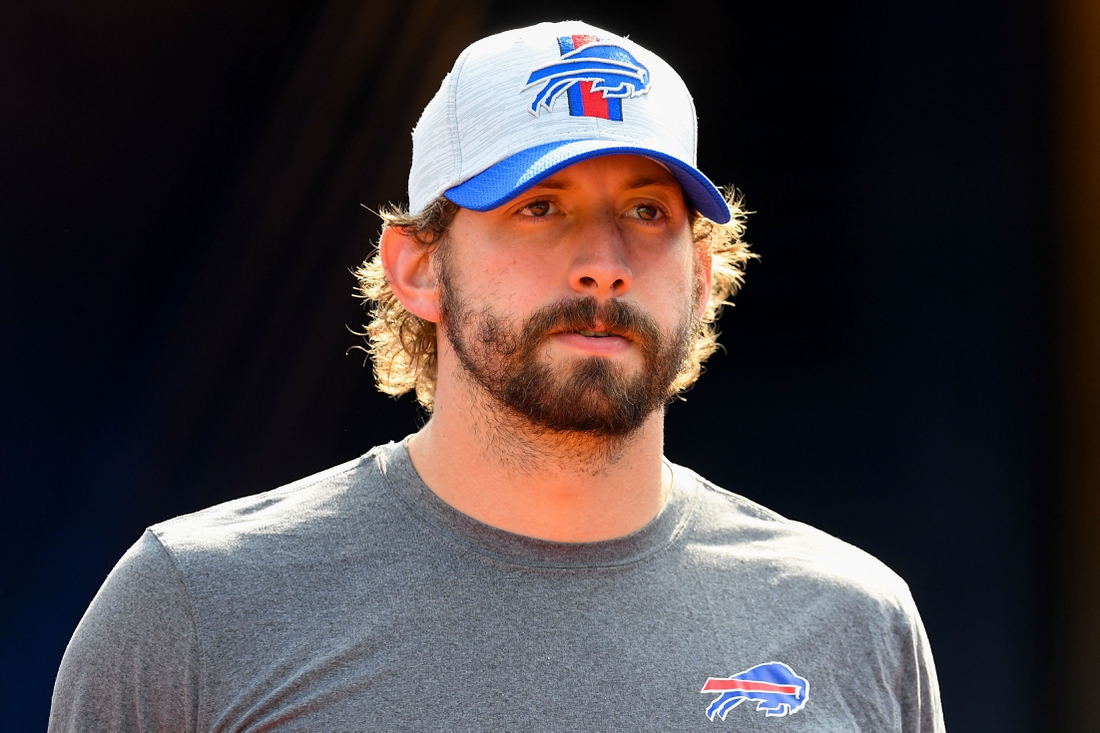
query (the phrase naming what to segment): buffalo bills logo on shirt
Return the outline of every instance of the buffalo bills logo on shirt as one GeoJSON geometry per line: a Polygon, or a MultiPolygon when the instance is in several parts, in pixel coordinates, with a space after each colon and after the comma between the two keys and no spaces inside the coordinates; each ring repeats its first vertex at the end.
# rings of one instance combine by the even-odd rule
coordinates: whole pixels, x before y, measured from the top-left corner
{"type": "Polygon", "coordinates": [[[761,664],[727,678],[709,678],[701,691],[703,693],[722,693],[708,705],[706,715],[713,721],[716,715],[725,720],[727,713],[742,702],[749,701],[758,702],[756,710],[765,712],[766,716],[783,716],[792,714],[803,708],[808,698],[808,681],[795,674],[788,665],[777,662],[761,664]]]}
{"type": "Polygon", "coordinates": [[[529,112],[538,117],[543,110],[549,112],[560,96],[567,93],[570,115],[594,117],[622,121],[622,99],[639,96],[648,92],[650,85],[649,71],[622,47],[601,41],[594,35],[573,35],[558,38],[561,60],[535,69],[531,72],[524,89],[541,84],[541,88],[530,105],[529,112]]]}

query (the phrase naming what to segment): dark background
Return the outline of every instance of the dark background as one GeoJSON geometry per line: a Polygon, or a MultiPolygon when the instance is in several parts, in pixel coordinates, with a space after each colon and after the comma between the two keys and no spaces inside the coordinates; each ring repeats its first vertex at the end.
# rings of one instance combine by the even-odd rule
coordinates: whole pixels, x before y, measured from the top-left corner
{"type": "Polygon", "coordinates": [[[378,394],[351,332],[365,320],[348,271],[368,255],[380,221],[363,207],[404,200],[411,127],[458,52],[478,36],[539,20],[577,17],[633,38],[677,67],[694,93],[700,117],[700,165],[714,181],[738,185],[752,211],[748,237],[761,257],[722,323],[724,346],[697,387],[668,412],[667,454],[720,484],[850,541],[883,559],[910,583],[936,653],[950,731],[1078,730],[1034,684],[1067,644],[1059,511],[1067,491],[1056,447],[1069,429],[1060,404],[1059,232],[1052,15],[1039,0],[799,3],[700,0],[674,6],[558,1],[550,11],[510,2],[211,0],[18,2],[0,7],[0,455],[4,505],[0,541],[0,730],[40,730],[45,726],[52,680],[69,635],[110,567],[149,523],[294,480],[414,431],[424,419],[408,397],[396,401],[378,394]]]}

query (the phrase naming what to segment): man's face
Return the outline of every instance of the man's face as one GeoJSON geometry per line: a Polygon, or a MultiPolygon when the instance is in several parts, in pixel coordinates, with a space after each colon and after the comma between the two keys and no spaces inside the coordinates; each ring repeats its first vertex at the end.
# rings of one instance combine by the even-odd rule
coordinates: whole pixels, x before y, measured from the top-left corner
{"type": "Polygon", "coordinates": [[[706,282],[691,235],[689,214],[681,189],[666,168],[639,156],[607,156],[575,164],[495,210],[481,213],[462,209],[454,222],[439,257],[439,277],[442,288],[441,327],[462,371],[503,406],[543,429],[609,437],[629,435],[670,398],[670,385],[681,370],[692,345],[706,282]]]}

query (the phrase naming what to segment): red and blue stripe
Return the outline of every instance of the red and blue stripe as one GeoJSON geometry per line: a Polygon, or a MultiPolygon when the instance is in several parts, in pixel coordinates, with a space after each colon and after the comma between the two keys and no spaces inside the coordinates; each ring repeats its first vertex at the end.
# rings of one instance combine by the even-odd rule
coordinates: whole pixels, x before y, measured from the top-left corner
{"type": "MultiPolygon", "coordinates": [[[[582,81],[574,84],[567,91],[570,114],[574,116],[586,116],[618,121],[622,121],[622,100],[618,98],[605,98],[602,92],[592,92],[593,81],[582,81]]],[[[560,50],[563,55],[598,41],[598,37],[586,34],[558,37],[560,50]]]]}

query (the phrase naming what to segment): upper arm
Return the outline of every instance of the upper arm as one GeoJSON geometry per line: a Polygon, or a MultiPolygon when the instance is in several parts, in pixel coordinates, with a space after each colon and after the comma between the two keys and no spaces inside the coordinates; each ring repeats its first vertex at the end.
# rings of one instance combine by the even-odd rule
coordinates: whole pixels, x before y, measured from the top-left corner
{"type": "Polygon", "coordinates": [[[199,649],[189,597],[175,562],[153,533],[146,532],[116,565],[86,611],[66,649],[55,684],[49,726],[50,733],[74,731],[195,731],[198,706],[199,649]]]}

